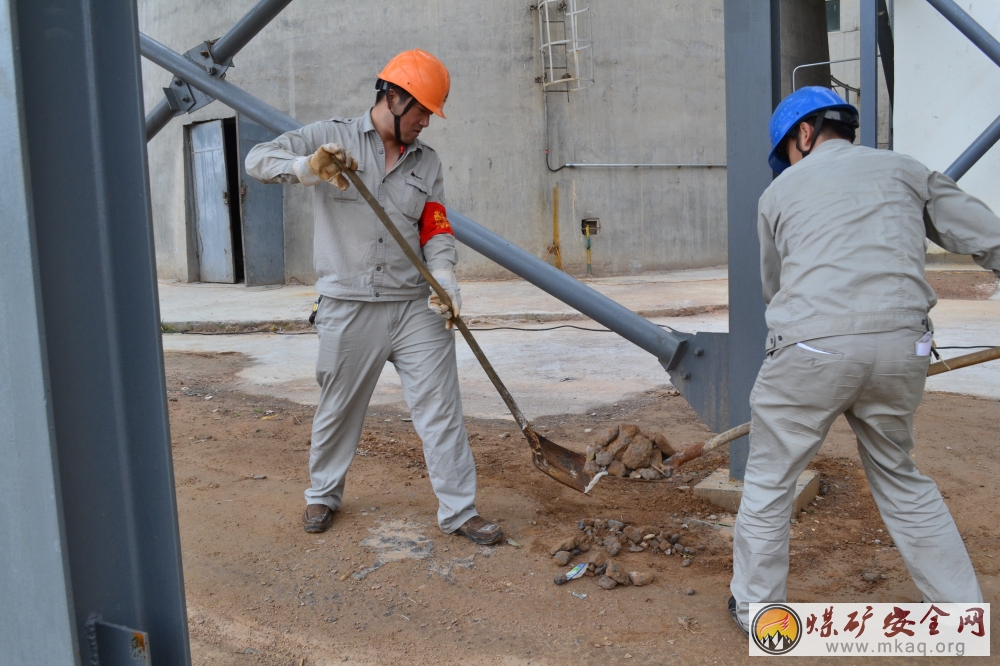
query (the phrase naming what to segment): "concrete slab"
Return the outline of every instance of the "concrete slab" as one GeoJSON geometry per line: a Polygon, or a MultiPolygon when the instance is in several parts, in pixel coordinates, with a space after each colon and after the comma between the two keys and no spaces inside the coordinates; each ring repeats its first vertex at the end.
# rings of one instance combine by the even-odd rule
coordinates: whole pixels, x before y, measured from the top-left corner
{"type": "MultiPolygon", "coordinates": [[[[694,495],[710,502],[726,510],[734,513],[738,511],[743,491],[743,482],[730,479],[728,467],[716,470],[693,488],[694,495]]],[[[820,475],[818,471],[807,469],[799,477],[796,484],[792,515],[795,516],[811,502],[818,495],[820,475]]]]}

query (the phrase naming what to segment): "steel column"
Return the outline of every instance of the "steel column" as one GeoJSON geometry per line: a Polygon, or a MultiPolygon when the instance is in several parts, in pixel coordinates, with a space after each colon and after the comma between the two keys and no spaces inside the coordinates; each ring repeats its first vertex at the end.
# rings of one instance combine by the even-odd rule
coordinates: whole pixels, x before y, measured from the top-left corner
{"type": "Polygon", "coordinates": [[[5,211],[0,234],[0,461],[0,632],[4,664],[76,664],[77,637],[60,498],[58,465],[52,415],[48,408],[49,386],[45,338],[28,169],[28,149],[25,143],[17,24],[13,5],[7,0],[0,0],[0,154],[0,197],[5,211]]]}
{"type": "Polygon", "coordinates": [[[878,79],[877,54],[878,20],[878,0],[860,0],[861,100],[860,107],[860,144],[877,149],[878,129],[878,79]]]}
{"type": "MultiPolygon", "coordinates": [[[[293,0],[261,0],[226,33],[210,46],[211,59],[218,63],[227,63],[293,0]]],[[[175,115],[181,115],[186,112],[172,109],[166,99],[162,99],[147,116],[145,122],[147,142],[166,126],[175,115]]]]}
{"type": "Polygon", "coordinates": [[[984,155],[1000,140],[1000,117],[998,117],[988,127],[943,173],[956,181],[966,174],[975,164],[984,155]]]}
{"type": "MultiPolygon", "coordinates": [[[[733,427],[750,419],[749,396],[764,358],[767,329],[764,317],[765,308],[760,272],[757,226],[757,204],[760,196],[772,181],[773,173],[767,163],[769,151],[768,123],[780,84],[772,59],[781,50],[773,44],[781,36],[773,31],[772,3],[768,0],[725,0],[726,104],[727,123],[729,290],[729,324],[728,423],[733,427]]],[[[743,480],[749,447],[748,437],[744,437],[730,443],[730,477],[743,480]]]]}
{"type": "MultiPolygon", "coordinates": [[[[147,633],[153,664],[190,664],[161,346],[143,122],[136,8],[133,0],[17,0],[14,34],[20,60],[0,67],[0,77],[19,77],[21,87],[0,85],[0,135],[5,146],[2,187],[5,210],[0,249],[3,285],[0,289],[0,463],[1,587],[14,593],[0,597],[4,663],[115,665],[115,633],[123,627],[147,633]],[[15,97],[22,115],[9,112],[15,97]],[[57,530],[60,509],[64,526],[57,530]]],[[[10,61],[10,40],[3,40],[3,55],[10,61]]]]}

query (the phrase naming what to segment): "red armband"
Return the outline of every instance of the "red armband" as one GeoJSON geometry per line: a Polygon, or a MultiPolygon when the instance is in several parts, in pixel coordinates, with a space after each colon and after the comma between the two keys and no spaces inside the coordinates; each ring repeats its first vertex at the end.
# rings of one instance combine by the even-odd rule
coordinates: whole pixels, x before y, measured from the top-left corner
{"type": "Polygon", "coordinates": [[[447,234],[454,235],[450,224],[446,216],[445,208],[442,204],[435,202],[426,202],[419,221],[420,242],[421,248],[434,236],[440,234],[447,234]]]}

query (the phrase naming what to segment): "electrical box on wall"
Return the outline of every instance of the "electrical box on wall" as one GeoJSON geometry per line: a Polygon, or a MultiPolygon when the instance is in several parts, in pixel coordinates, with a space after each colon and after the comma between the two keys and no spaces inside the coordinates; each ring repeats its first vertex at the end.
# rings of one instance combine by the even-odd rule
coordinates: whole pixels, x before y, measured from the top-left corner
{"type": "Polygon", "coordinates": [[[585,236],[591,236],[591,237],[599,235],[600,231],[600,222],[599,218],[585,218],[581,220],[581,233],[585,236]]]}

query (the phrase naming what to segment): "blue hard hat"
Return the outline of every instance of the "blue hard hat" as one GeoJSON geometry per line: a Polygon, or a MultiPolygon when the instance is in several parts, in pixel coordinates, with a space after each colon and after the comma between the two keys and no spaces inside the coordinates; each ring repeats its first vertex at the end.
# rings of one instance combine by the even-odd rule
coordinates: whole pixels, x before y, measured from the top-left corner
{"type": "Polygon", "coordinates": [[[789,132],[803,120],[823,110],[843,110],[857,118],[858,112],[857,108],[846,102],[835,92],[829,88],[818,86],[806,86],[794,92],[781,101],[773,113],[769,123],[769,131],[772,148],[767,162],[775,172],[780,173],[791,165],[786,159],[777,154],[779,146],[789,132]]]}

